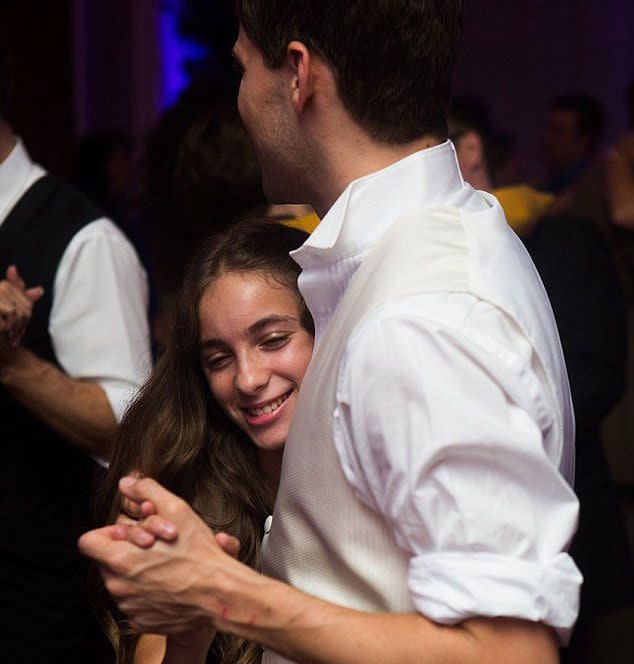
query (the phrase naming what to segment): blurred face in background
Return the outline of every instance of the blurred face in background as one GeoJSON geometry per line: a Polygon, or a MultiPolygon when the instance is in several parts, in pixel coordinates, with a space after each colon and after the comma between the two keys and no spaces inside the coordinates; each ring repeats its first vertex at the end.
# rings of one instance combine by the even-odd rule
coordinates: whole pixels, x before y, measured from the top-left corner
{"type": "Polygon", "coordinates": [[[547,119],[545,139],[545,157],[547,165],[551,170],[558,171],[564,170],[573,166],[583,159],[587,157],[590,150],[589,138],[581,134],[579,130],[579,120],[578,115],[574,110],[554,109],[549,112],[547,119]]]}
{"type": "Polygon", "coordinates": [[[492,187],[488,171],[484,143],[479,134],[473,130],[466,130],[455,142],[457,157],[464,180],[477,190],[484,190],[489,191],[492,187]]]}

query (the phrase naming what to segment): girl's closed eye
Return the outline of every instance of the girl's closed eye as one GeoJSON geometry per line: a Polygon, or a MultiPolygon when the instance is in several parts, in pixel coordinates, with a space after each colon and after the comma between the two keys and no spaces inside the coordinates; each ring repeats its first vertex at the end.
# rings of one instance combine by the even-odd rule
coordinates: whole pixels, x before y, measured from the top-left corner
{"type": "Polygon", "coordinates": [[[266,349],[272,350],[280,348],[284,346],[290,339],[291,335],[289,334],[276,334],[269,337],[263,341],[261,345],[266,349]]]}
{"type": "Polygon", "coordinates": [[[229,363],[230,359],[230,355],[223,353],[209,356],[204,360],[204,364],[211,370],[217,369],[221,369],[229,363]]]}

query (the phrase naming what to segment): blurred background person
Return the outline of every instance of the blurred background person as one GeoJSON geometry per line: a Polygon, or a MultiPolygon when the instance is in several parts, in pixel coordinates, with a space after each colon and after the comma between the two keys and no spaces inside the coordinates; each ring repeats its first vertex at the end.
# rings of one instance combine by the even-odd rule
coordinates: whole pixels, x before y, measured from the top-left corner
{"type": "Polygon", "coordinates": [[[630,84],[626,98],[629,122],[629,131],[620,138],[612,150],[608,153],[607,168],[608,192],[613,223],[616,226],[630,230],[634,230],[634,79],[630,84]]]}
{"type": "Polygon", "coordinates": [[[158,348],[163,347],[171,330],[171,316],[175,310],[176,298],[186,266],[204,239],[227,228],[229,223],[250,213],[263,214],[267,204],[262,191],[259,167],[249,139],[235,107],[213,93],[192,89],[181,96],[178,102],[163,114],[158,125],[149,138],[146,155],[146,189],[144,201],[143,223],[152,253],[151,271],[156,283],[158,304],[153,321],[153,335],[158,348]]]}
{"type": "Polygon", "coordinates": [[[627,311],[628,327],[626,389],[622,399],[602,423],[602,437],[629,526],[630,544],[634,541],[634,503],[631,498],[634,485],[634,464],[632,460],[632,450],[634,446],[634,228],[628,227],[627,218],[634,194],[633,160],[630,153],[631,137],[634,130],[634,114],[632,96],[632,83],[630,83],[625,98],[629,128],[601,158],[596,159],[571,189],[558,197],[553,205],[553,212],[567,216],[591,219],[611,247],[623,286],[627,311]]]}
{"type": "MultiPolygon", "coordinates": [[[[135,252],[123,233],[94,205],[65,182],[50,175],[31,160],[24,145],[5,120],[9,103],[7,80],[0,80],[0,295],[13,289],[28,295],[30,286],[42,287],[31,310],[22,310],[22,324],[17,335],[0,326],[0,410],[3,426],[3,460],[0,483],[3,499],[0,514],[0,628],[4,651],[12,662],[92,662],[107,650],[87,598],[85,563],[76,549],[77,536],[91,523],[91,490],[97,467],[94,457],[108,459],[119,419],[149,370],[149,345],[146,277],[135,252]]],[[[1,75],[9,75],[6,61],[0,64],[1,75]]],[[[0,61],[4,45],[0,37],[0,61]]]]}
{"type": "Polygon", "coordinates": [[[551,104],[546,118],[545,139],[545,156],[546,180],[540,189],[555,194],[559,194],[571,188],[593,161],[597,153],[604,128],[604,112],[599,102],[593,97],[584,93],[569,93],[555,99],[551,104]]]}

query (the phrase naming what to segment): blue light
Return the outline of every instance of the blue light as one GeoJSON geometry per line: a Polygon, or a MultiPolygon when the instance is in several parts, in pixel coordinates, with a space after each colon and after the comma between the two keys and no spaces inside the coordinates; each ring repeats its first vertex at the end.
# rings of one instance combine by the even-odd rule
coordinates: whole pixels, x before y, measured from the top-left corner
{"type": "Polygon", "coordinates": [[[207,53],[207,49],[184,38],[178,33],[178,16],[179,0],[173,0],[161,4],[160,15],[160,29],[162,72],[162,85],[161,108],[164,109],[174,104],[183,90],[189,85],[190,80],[185,67],[186,62],[204,57],[207,53]]]}

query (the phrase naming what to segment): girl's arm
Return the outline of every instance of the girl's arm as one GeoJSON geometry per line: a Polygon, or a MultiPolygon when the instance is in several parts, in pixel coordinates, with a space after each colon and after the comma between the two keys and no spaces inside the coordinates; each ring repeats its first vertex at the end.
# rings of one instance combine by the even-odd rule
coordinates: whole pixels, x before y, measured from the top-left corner
{"type": "Polygon", "coordinates": [[[166,636],[155,634],[143,634],[139,639],[134,652],[133,664],[160,664],[164,661],[164,657],[166,653],[166,636]]]}
{"type": "Polygon", "coordinates": [[[215,630],[205,630],[199,632],[176,636],[167,637],[156,634],[142,634],[135,649],[133,664],[205,664],[208,651],[215,634],[215,630]]]}

